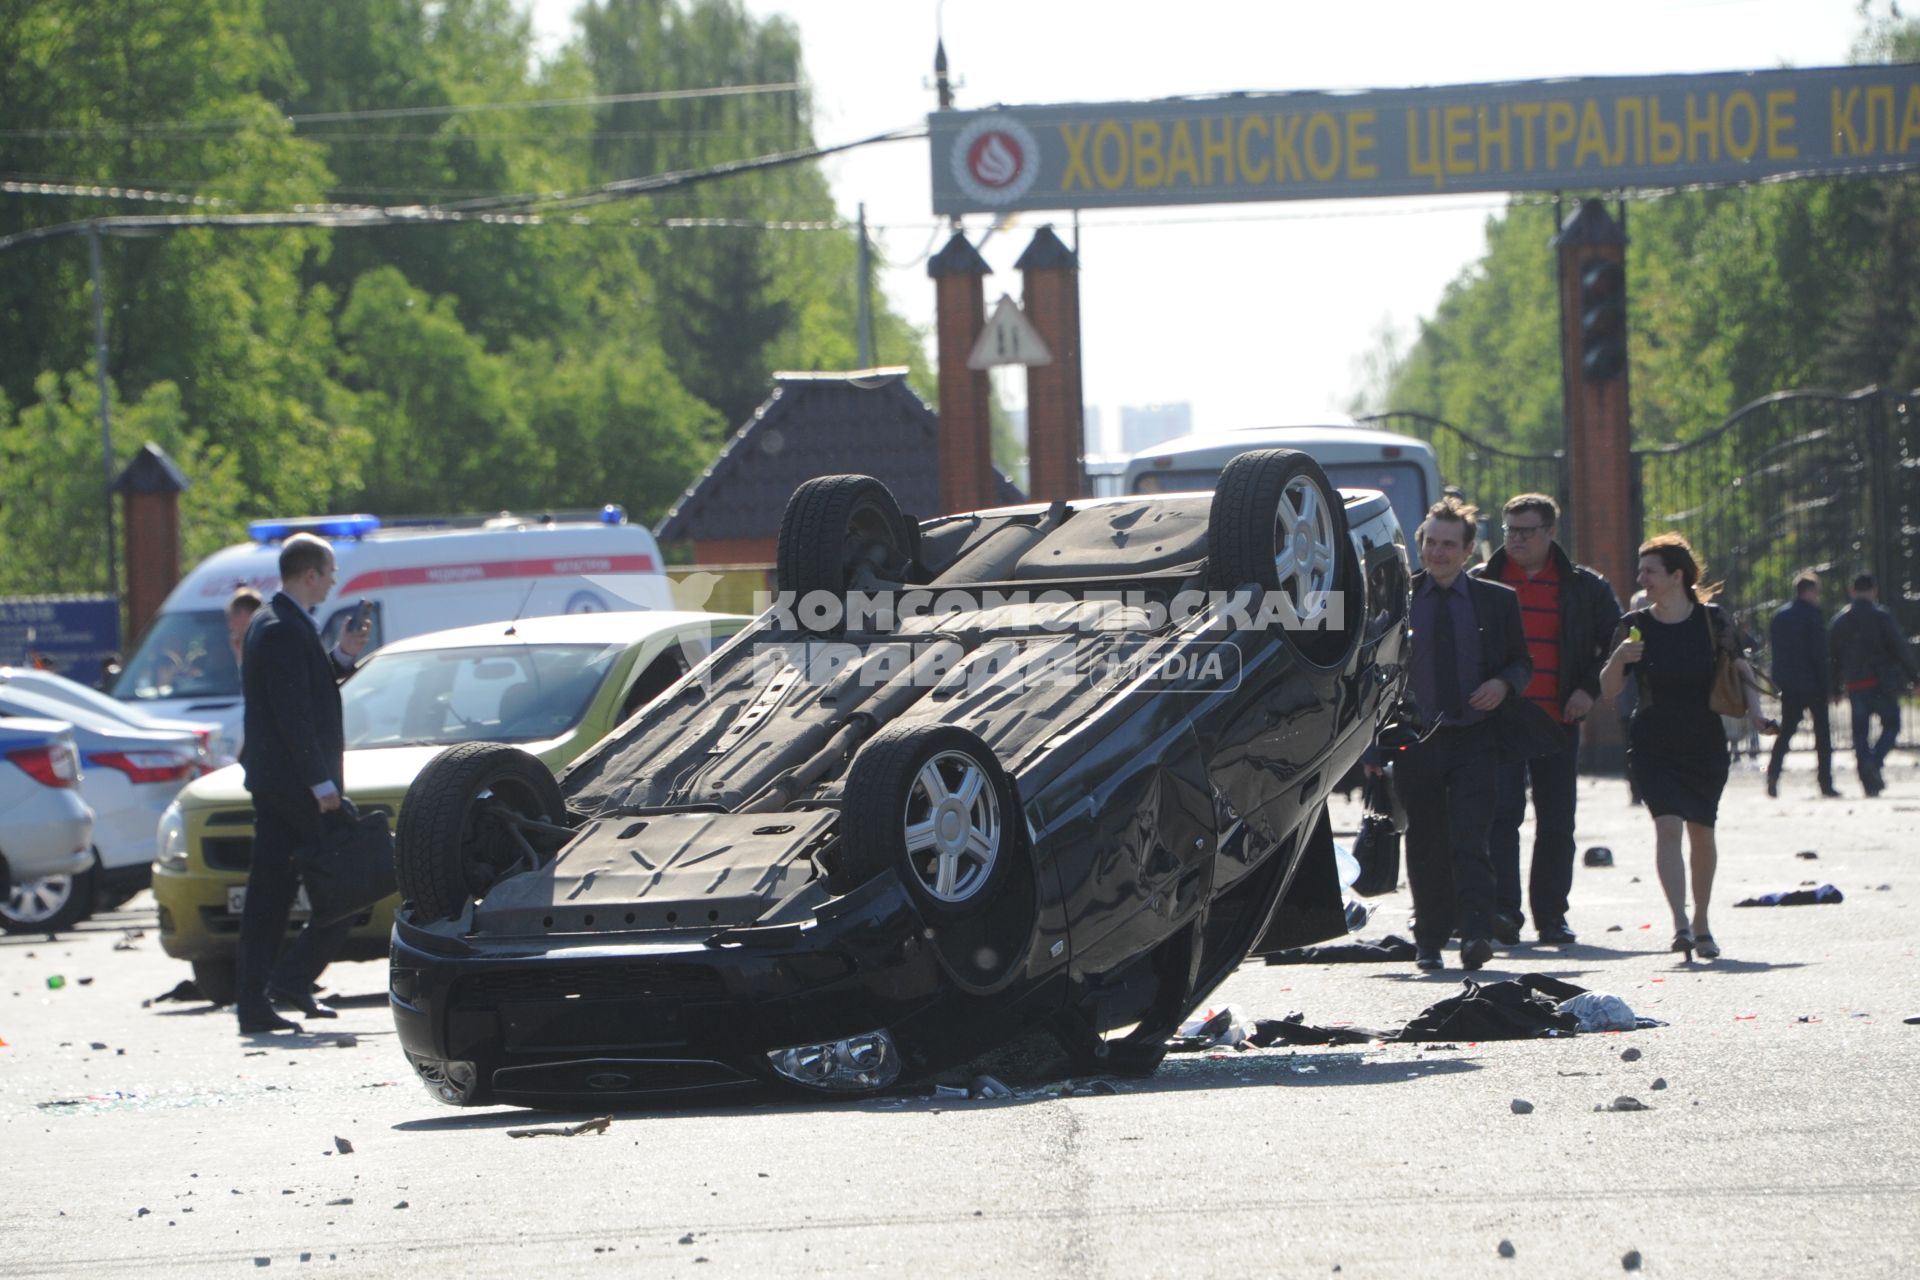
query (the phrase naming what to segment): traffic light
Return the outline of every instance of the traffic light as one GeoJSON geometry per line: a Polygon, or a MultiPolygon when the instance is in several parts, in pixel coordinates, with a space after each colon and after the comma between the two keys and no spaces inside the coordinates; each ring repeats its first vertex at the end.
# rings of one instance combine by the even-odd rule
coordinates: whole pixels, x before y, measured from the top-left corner
{"type": "Polygon", "coordinates": [[[1594,259],[1584,264],[1580,281],[1582,363],[1584,377],[1590,382],[1605,382],[1621,375],[1627,366],[1627,325],[1624,263],[1608,259],[1594,259]]]}

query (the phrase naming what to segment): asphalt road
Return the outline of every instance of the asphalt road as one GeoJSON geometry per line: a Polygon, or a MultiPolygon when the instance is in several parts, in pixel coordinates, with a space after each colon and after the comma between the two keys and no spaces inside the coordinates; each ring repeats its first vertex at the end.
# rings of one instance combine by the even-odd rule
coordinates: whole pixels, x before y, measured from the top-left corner
{"type": "MultiPolygon", "coordinates": [[[[1809,775],[1769,802],[1755,772],[1739,770],[1722,809],[1717,963],[1688,966],[1664,949],[1670,931],[1652,871],[1650,824],[1613,779],[1582,785],[1580,843],[1610,845],[1618,865],[1577,874],[1571,948],[1522,947],[1497,956],[1482,977],[1541,972],[1619,995],[1665,1028],[1552,1041],[1209,1053],[1172,1059],[1151,1081],[1122,1081],[1113,1095],[1063,1097],[1035,1088],[1005,1102],[916,1098],[617,1114],[605,1133],[513,1139],[507,1131],[588,1117],[443,1108],[412,1081],[392,1041],[380,964],[339,965],[328,977],[348,1007],[323,1035],[242,1039],[229,1012],[148,1000],[187,972],[162,954],[139,904],[55,941],[13,938],[0,945],[1,1273],[10,1276],[177,1276],[325,1268],[358,1275],[1175,1275],[1407,1277],[1622,1275],[1629,1250],[1652,1277],[1910,1276],[1920,1255],[1920,1105],[1916,1101],[1920,975],[1915,959],[1920,770],[1903,758],[1881,800],[1817,801],[1809,775]],[[1848,897],[1838,906],[1735,911],[1734,899],[1807,881],[1838,884],[1848,897]],[[1651,1110],[1595,1111],[1625,1094],[1651,1110]]],[[[1428,977],[1398,964],[1243,968],[1214,998],[1252,1014],[1392,1027],[1458,988],[1458,971],[1428,977]]],[[[1405,891],[1381,899],[1368,936],[1405,928],[1405,891]]]]}

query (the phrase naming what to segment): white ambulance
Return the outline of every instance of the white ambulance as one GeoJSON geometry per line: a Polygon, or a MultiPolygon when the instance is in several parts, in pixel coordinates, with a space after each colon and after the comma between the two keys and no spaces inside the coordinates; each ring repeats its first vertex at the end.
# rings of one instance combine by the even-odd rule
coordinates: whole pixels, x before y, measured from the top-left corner
{"type": "Polygon", "coordinates": [[[224,740],[214,746],[216,756],[232,756],[241,738],[242,709],[239,670],[224,611],[236,587],[251,586],[268,599],[279,588],[278,558],[284,538],[299,531],[327,538],[336,554],[336,592],[315,610],[324,642],[331,647],[363,600],[374,622],[368,651],[386,641],[447,628],[527,616],[675,607],[658,546],[648,528],[627,523],[623,510],[611,505],[595,515],[458,517],[435,521],[413,518],[387,523],[368,515],[263,520],[249,525],[250,541],[214,553],[192,569],[167,597],[114,685],[114,695],[160,716],[217,722],[224,740]]]}

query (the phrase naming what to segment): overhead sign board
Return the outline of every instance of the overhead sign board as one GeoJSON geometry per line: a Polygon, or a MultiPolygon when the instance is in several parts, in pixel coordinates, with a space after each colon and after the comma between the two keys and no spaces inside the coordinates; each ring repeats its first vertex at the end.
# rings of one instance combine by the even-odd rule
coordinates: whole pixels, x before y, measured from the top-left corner
{"type": "Polygon", "coordinates": [[[1341,93],[1302,92],[1119,103],[1009,106],[929,116],[934,212],[942,214],[1528,190],[1613,189],[1920,169],[1920,64],[1522,82],[1341,93]]]}
{"type": "Polygon", "coordinates": [[[981,370],[1003,365],[1043,366],[1052,363],[1052,356],[1043,339],[1012,298],[1003,293],[970,354],[968,368],[981,370]]]}

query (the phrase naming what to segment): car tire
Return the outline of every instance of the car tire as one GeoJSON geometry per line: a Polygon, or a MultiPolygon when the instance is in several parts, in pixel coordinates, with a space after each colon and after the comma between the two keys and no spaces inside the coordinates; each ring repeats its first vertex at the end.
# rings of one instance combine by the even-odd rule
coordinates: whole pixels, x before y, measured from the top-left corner
{"type": "Polygon", "coordinates": [[[843,893],[887,870],[894,870],[926,917],[951,923],[978,918],[993,905],[1018,856],[1020,818],[1010,779],[984,742],[971,732],[952,726],[914,724],[890,726],[865,744],[850,766],[841,809],[839,871],[843,893]]]}
{"type": "Polygon", "coordinates": [[[1338,662],[1350,649],[1365,607],[1344,504],[1319,464],[1309,455],[1294,449],[1254,450],[1232,459],[1222,471],[1209,512],[1207,579],[1210,589],[1230,591],[1252,582],[1268,592],[1280,591],[1294,616],[1283,623],[1288,641],[1304,658],[1326,666],[1338,662]]]}
{"type": "Polygon", "coordinates": [[[92,915],[95,897],[93,874],[88,872],[73,876],[57,876],[14,882],[4,900],[0,902],[0,931],[12,934],[59,933],[92,915]]]}
{"type": "Polygon", "coordinates": [[[233,1003],[237,994],[237,958],[233,956],[219,956],[191,961],[193,980],[203,999],[216,1006],[227,1006],[233,1003]]]}
{"type": "Polygon", "coordinates": [[[793,594],[795,607],[807,629],[832,630],[833,626],[811,626],[807,621],[806,597],[818,591],[841,597],[851,590],[873,591],[907,580],[915,551],[917,528],[905,518],[890,490],[881,481],[864,475],[832,475],[809,480],[795,490],[783,514],[778,538],[776,567],[779,590],[793,594]]]}
{"type": "Polygon", "coordinates": [[[479,742],[456,745],[434,757],[414,780],[401,807],[396,835],[395,870],[402,897],[418,917],[430,920],[452,920],[509,872],[525,855],[509,828],[488,814],[482,799],[498,800],[519,815],[558,825],[567,823],[566,807],[555,775],[538,757],[504,744],[479,742]]]}

